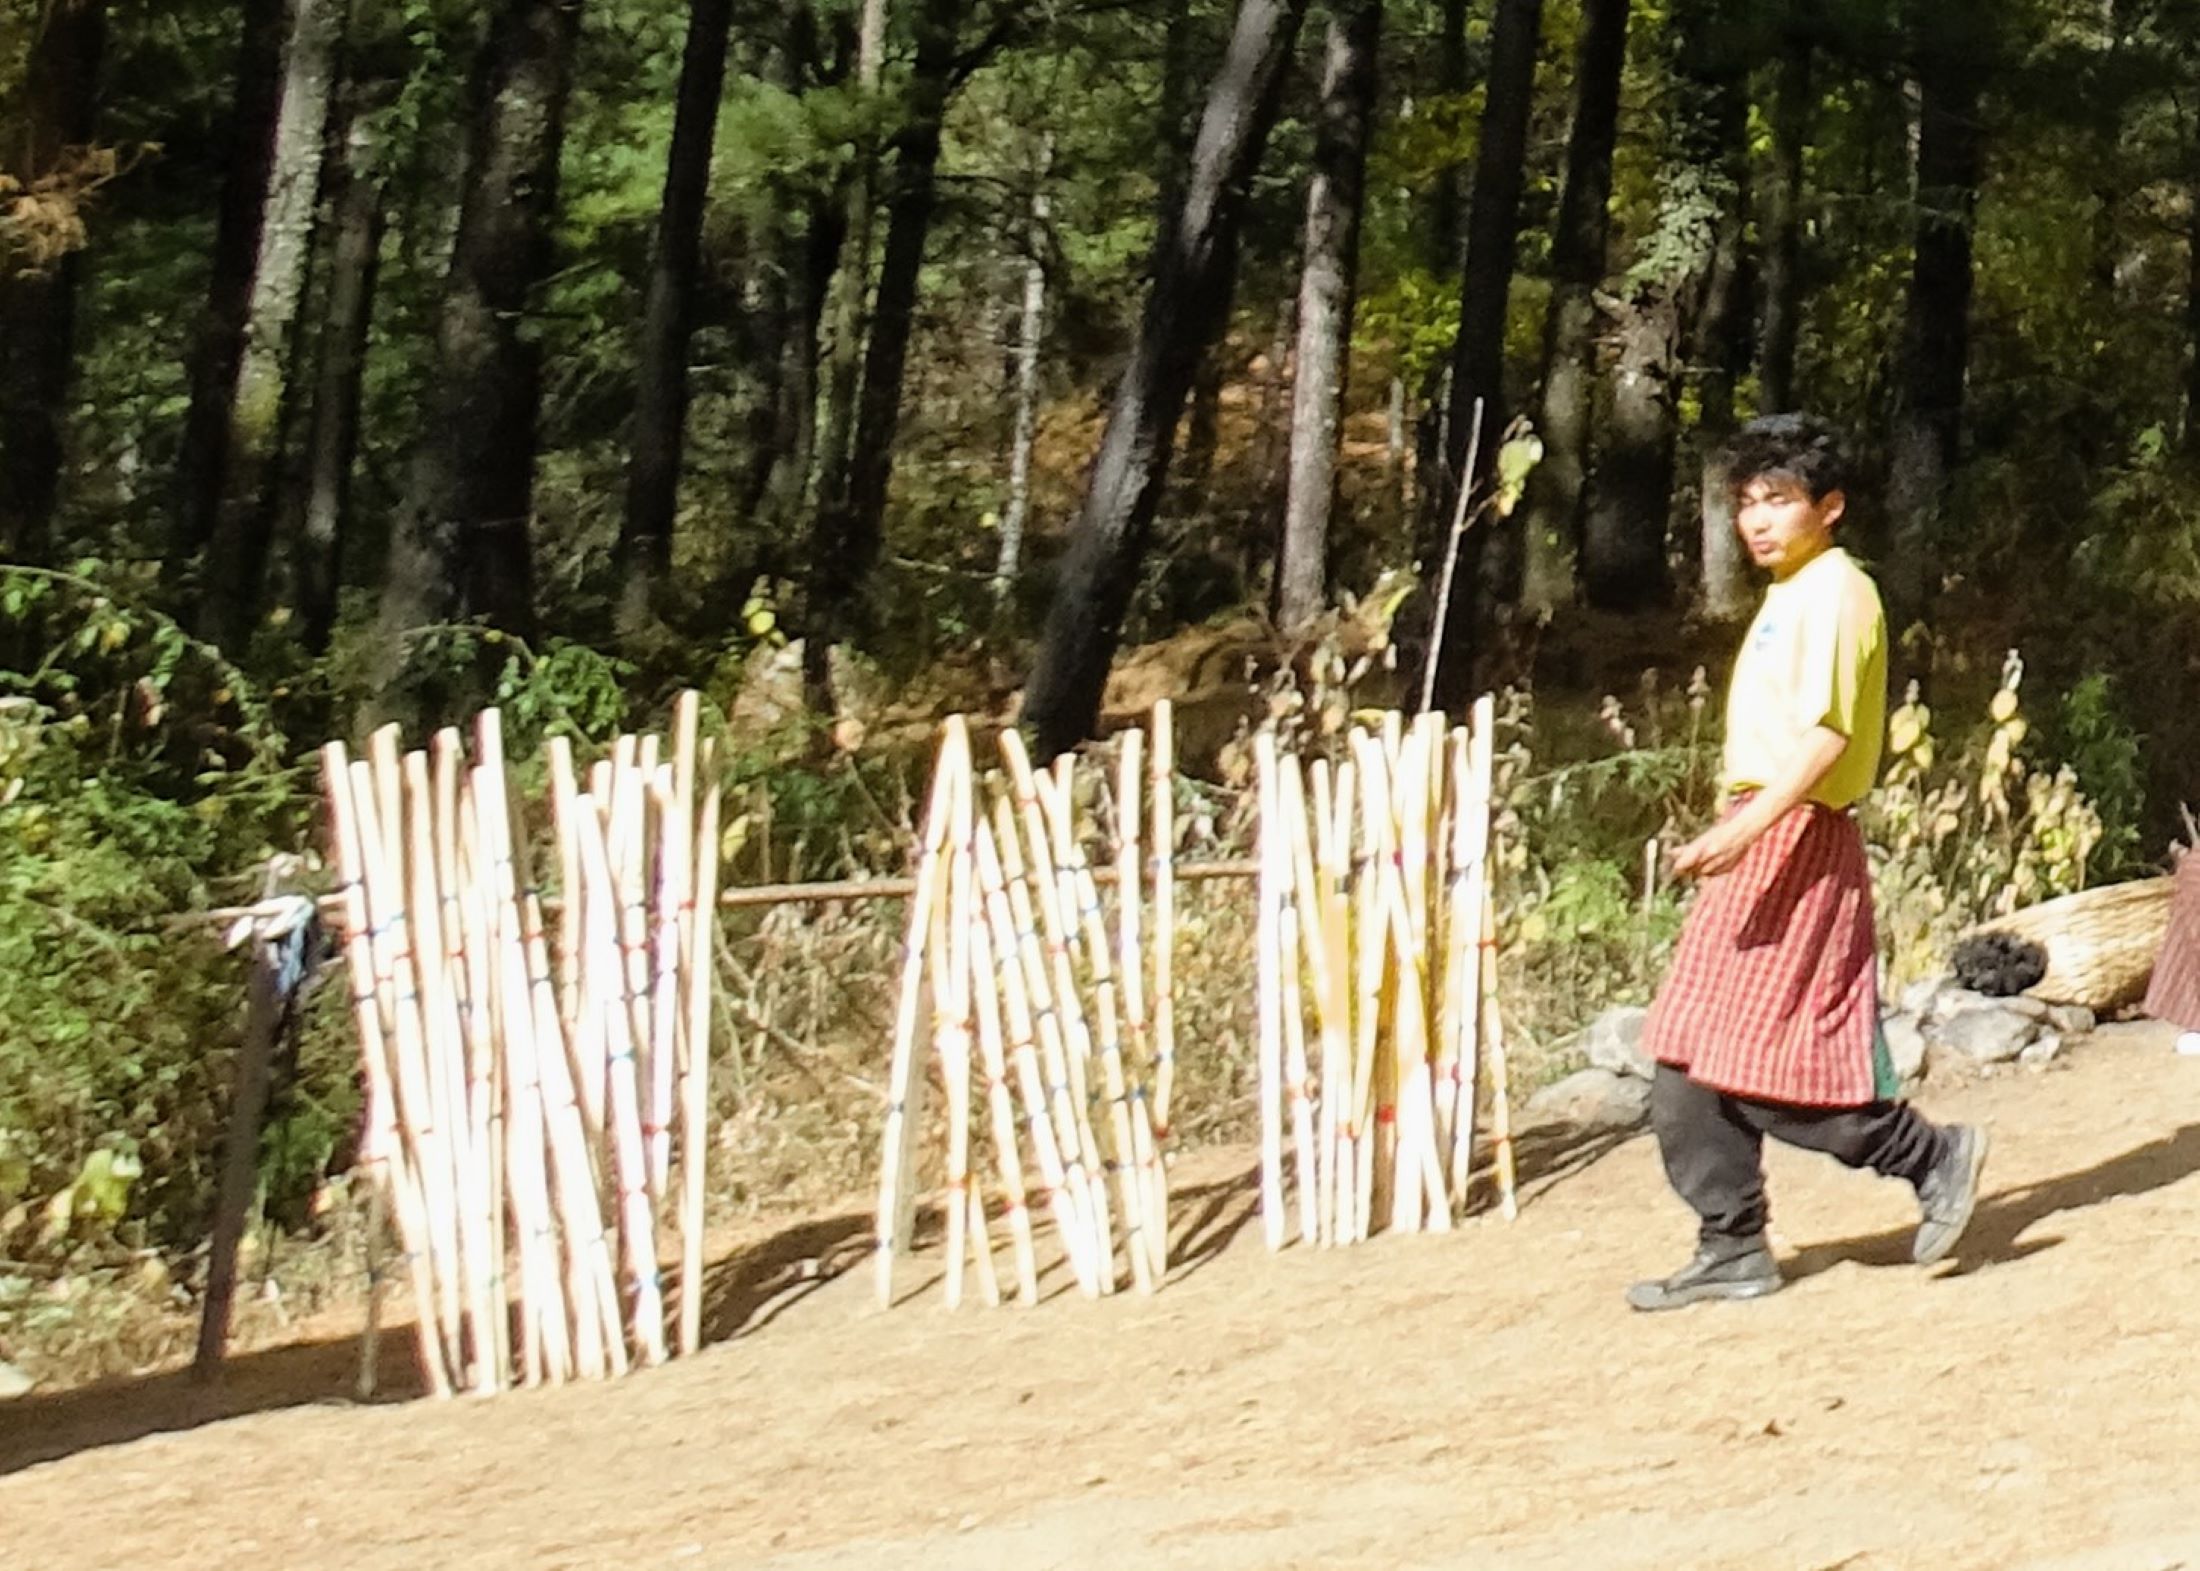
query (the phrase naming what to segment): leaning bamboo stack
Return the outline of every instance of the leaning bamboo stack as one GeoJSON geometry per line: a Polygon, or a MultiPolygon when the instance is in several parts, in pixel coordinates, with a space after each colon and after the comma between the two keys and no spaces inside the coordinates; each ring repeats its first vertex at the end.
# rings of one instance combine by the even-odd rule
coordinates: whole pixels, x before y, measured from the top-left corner
{"type": "Polygon", "coordinates": [[[1173,943],[1173,749],[1169,706],[1160,705],[1148,733],[1126,735],[1112,779],[1083,790],[1071,759],[1038,770],[1013,730],[999,736],[999,767],[981,770],[965,721],[946,723],[926,807],[901,962],[877,1205],[877,1293],[882,1308],[895,1302],[896,1266],[910,1251],[922,1177],[919,1151],[929,1130],[945,1132],[937,1196],[947,1247],[945,1299],[953,1307],[975,1290],[986,1301],[1038,1302],[1040,1239],[1049,1232],[1081,1293],[1154,1292],[1167,1276],[1168,1196],[1163,1151],[1174,1030],[1170,954],[1173,943]],[[1086,803],[1112,788],[1114,837],[1099,864],[1087,847],[1098,839],[1086,803]],[[1113,870],[1114,911],[1102,900],[1100,867],[1113,870]],[[935,1119],[928,1105],[935,1073],[947,1103],[935,1119]]]}
{"type": "Polygon", "coordinates": [[[608,1376],[698,1348],[719,795],[708,780],[710,747],[698,747],[698,698],[680,697],[669,751],[659,737],[622,737],[583,782],[563,738],[548,747],[549,802],[530,820],[506,770],[499,712],[480,715],[470,759],[456,730],[440,732],[426,750],[403,753],[395,726],[377,731],[363,760],[330,743],[323,760],[368,1102],[363,1156],[395,1219],[415,1300],[422,1374],[437,1395],[608,1376]],[[668,1328],[660,1263],[676,1239],[681,1263],[678,1323],[668,1328]],[[554,920],[539,874],[556,872],[554,920]]]}
{"type": "Polygon", "coordinates": [[[1328,1245],[1363,1242],[1379,1227],[1395,1232],[1446,1231],[1463,1211],[1486,1132],[1499,1206],[1508,1217],[1516,1210],[1502,1025],[1498,1004],[1491,845],[1492,703],[1484,698],[1468,726],[1447,728],[1441,715],[1387,716],[1377,729],[1354,729],[1338,763],[1281,756],[1271,733],[1255,736],[1255,757],[1261,803],[1256,976],[1261,1130],[1260,1193],[1265,1236],[1272,1249],[1297,1240],[1328,1245]]]}

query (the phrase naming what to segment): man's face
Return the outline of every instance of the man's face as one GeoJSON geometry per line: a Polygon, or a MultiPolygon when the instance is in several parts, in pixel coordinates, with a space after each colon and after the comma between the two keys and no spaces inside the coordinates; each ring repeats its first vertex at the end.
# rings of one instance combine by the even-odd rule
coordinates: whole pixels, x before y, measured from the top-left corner
{"type": "Polygon", "coordinates": [[[1770,571],[1775,579],[1784,579],[1831,546],[1833,528],[1845,510],[1845,495],[1837,490],[1813,500],[1803,482],[1787,476],[1774,474],[1750,479],[1737,493],[1736,528],[1755,564],[1770,571]]]}

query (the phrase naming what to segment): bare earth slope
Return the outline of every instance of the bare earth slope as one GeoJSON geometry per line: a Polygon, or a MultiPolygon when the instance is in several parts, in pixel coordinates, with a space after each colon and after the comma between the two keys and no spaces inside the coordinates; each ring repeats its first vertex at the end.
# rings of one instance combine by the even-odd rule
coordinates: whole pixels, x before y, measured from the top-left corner
{"type": "Polygon", "coordinates": [[[1988,1202],[1954,1263],[1926,1273],[1903,1263],[1915,1210],[1905,1191],[1794,1152],[1772,1158],[1777,1220],[1794,1287],[1772,1301],[1637,1318],[1619,1300],[1627,1280],[1677,1263],[1689,1239],[1646,1139],[1544,1179],[1520,1221],[1337,1253],[1263,1251],[1236,1163],[1180,1182],[1192,1264],[1160,1298],[945,1314],[931,1289],[887,1316],[871,1311],[867,1269],[771,1297],[791,1259],[847,1260],[854,1221],[822,1222],[719,1268],[713,1318],[749,1329],[689,1363],[612,1385],[445,1404],[277,1406],[340,1387],[350,1349],[335,1345],[246,1361],[234,1402],[273,1410],[113,1444],[196,1416],[169,1382],[0,1407],[0,1566],[711,1567],[1320,1567],[1997,1568],[2121,1571],[2200,1565],[2200,1064],[2174,1059],[2160,1029],[2107,1030],[2066,1068],[1930,1094],[1929,1111],[1994,1124],[1988,1202]]]}

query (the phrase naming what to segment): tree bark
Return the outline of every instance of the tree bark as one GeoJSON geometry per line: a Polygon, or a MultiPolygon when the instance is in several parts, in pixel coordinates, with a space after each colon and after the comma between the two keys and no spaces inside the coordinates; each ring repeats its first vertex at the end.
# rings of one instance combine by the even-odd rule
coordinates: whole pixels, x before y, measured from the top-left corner
{"type": "MultiPolygon", "coordinates": [[[[171,580],[185,576],[213,542],[229,488],[233,430],[239,379],[245,354],[275,156],[288,6],[285,0],[244,0],[225,176],[220,202],[209,287],[191,356],[190,395],[178,464],[176,509],[168,569],[171,580]]],[[[202,564],[209,582],[226,570],[222,563],[202,564]]]]}
{"type": "MultiPolygon", "coordinates": [[[[39,563],[49,559],[62,470],[65,415],[74,362],[74,317],[81,272],[80,255],[70,252],[43,269],[25,270],[0,251],[0,550],[10,562],[39,563]]],[[[26,186],[55,175],[72,150],[88,147],[94,136],[105,19],[105,0],[63,0],[48,5],[29,52],[27,75],[18,110],[21,128],[0,158],[0,167],[26,186]]]]}
{"type": "Polygon", "coordinates": [[[1362,0],[1329,24],[1319,132],[1308,193],[1287,490],[1277,582],[1278,623],[1287,633],[1301,630],[1321,613],[1326,599],[1328,539],[1336,491],[1337,453],[1356,297],[1367,150],[1377,94],[1377,71],[1383,14],[1382,0],[1362,0]]]}
{"type": "Polygon", "coordinates": [[[1698,450],[1699,578],[1703,612],[1713,621],[1734,621],[1747,614],[1755,600],[1755,585],[1750,562],[1737,534],[1732,493],[1720,455],[1736,428],[1736,388],[1747,369],[1751,347],[1748,268],[1744,247],[1749,187],[1746,157],[1746,105],[1738,91],[1729,99],[1727,203],[1717,223],[1710,275],[1694,336],[1699,367],[1696,439],[1698,450]]]}
{"type": "Polygon", "coordinates": [[[1539,428],[1545,456],[1531,477],[1522,520],[1525,556],[1523,608],[1544,616],[1573,600],[1593,422],[1598,290],[1608,266],[1612,172],[1630,0],[1587,0],[1577,58],[1576,101],[1552,255],[1553,291],[1545,323],[1543,376],[1539,428]]]}
{"type": "Polygon", "coordinates": [[[1926,614],[1939,569],[1939,512],[1959,444],[1969,343],[1968,322],[1973,283],[1972,226],[1983,169],[1984,147],[1979,116],[1981,42],[1956,18],[1917,0],[1910,17],[1921,103],[1915,165],[1917,215],[1913,264],[1905,315],[1887,493],[1891,548],[1884,578],[1892,624],[1899,629],[1926,614]]]}
{"type": "MultiPolygon", "coordinates": [[[[1542,17],[1542,0],[1497,0],[1462,276],[1460,324],[1451,359],[1441,469],[1425,483],[1420,558],[1432,583],[1444,559],[1460,489],[1475,482],[1464,472],[1476,437],[1473,414],[1481,401],[1481,463],[1493,461],[1505,420],[1502,379],[1507,308],[1518,243],[1519,210],[1528,161],[1527,138],[1542,17]]],[[[1473,528],[1462,543],[1445,627],[1436,631],[1438,664],[1433,700],[1446,710],[1459,706],[1472,686],[1476,627],[1487,604],[1475,590],[1486,574],[1483,558],[1488,531],[1473,528]]],[[[1490,576],[1502,593],[1513,574],[1499,561],[1490,576]]]]}
{"type": "Polygon", "coordinates": [[[349,8],[348,0],[292,0],[275,127],[274,150],[255,263],[245,337],[228,434],[228,473],[214,518],[199,599],[200,634],[220,647],[242,649],[262,611],[284,459],[285,412],[299,407],[287,381],[303,352],[298,335],[300,307],[310,272],[330,126],[330,111],[349,8]]]}
{"type": "Polygon", "coordinates": [[[670,571],[689,397],[688,356],[693,331],[701,238],[726,69],[734,0],[691,0],[676,102],[675,120],[637,353],[637,394],[629,461],[626,503],[617,553],[622,594],[622,621],[629,624],[657,613],[670,571]]]}
{"type": "Polygon", "coordinates": [[[531,520],[540,390],[540,351],[524,328],[532,297],[550,271],[564,113],[581,13],[579,0],[506,0],[492,20],[474,80],[469,153],[456,238],[438,326],[435,394],[394,533],[391,567],[380,619],[379,654],[390,676],[401,665],[406,634],[457,617],[476,617],[524,637],[533,630],[531,520]]]}
{"type": "Polygon", "coordinates": [[[1202,350],[1218,331],[1250,183],[1274,122],[1283,78],[1305,10],[1305,0],[1241,0],[1232,37],[1203,115],[1174,246],[1160,261],[1132,357],[1118,389],[1056,591],[1023,708],[1043,756],[1052,757],[1091,735],[1166,477],[1178,422],[1202,350]]]}
{"type": "MultiPolygon", "coordinates": [[[[859,133],[854,166],[847,175],[840,232],[841,242],[826,307],[831,324],[830,349],[822,358],[826,405],[812,479],[819,519],[834,503],[829,490],[845,476],[852,454],[868,322],[867,303],[874,232],[879,155],[875,126],[867,122],[859,133]]],[[[878,114],[883,67],[887,0],[863,0],[857,44],[856,85],[865,114],[878,114]]],[[[809,608],[814,619],[821,608],[809,608]]]]}
{"type": "Polygon", "coordinates": [[[1020,569],[1030,504],[1031,474],[1036,440],[1041,364],[1047,315],[1047,254],[1051,215],[1047,187],[1055,149],[1051,134],[1044,140],[1032,192],[1014,373],[1014,414],[1007,496],[1001,526],[993,582],[995,598],[1005,600],[1012,592],[1020,569]]]}
{"type": "Polygon", "coordinates": [[[937,168],[965,0],[922,0],[917,15],[916,54],[903,118],[888,147],[895,160],[888,180],[887,227],[857,408],[852,447],[844,469],[821,507],[812,565],[804,654],[806,683],[814,697],[827,698],[830,646],[864,623],[861,604],[883,546],[884,516],[891,482],[908,349],[914,330],[923,261],[937,200],[937,168]]]}
{"type": "Polygon", "coordinates": [[[1763,305],[1758,358],[1762,405],[1767,412],[1789,411],[1796,407],[1795,367],[1802,306],[1801,239],[1805,157],[1812,123],[1814,41],[1803,19],[1792,16],[1783,32],[1771,119],[1773,155],[1764,211],[1762,271],[1763,305]]]}
{"type": "Polygon", "coordinates": [[[293,586],[302,640],[315,653],[326,651],[336,618],[345,550],[351,531],[351,482],[359,439],[362,384],[387,210],[373,137],[364,123],[353,117],[338,149],[330,194],[328,259],[303,478],[286,536],[291,542],[293,586]]]}
{"type": "Polygon", "coordinates": [[[1665,546],[1676,470],[1680,394],[1687,359],[1716,271],[1720,236],[1739,199],[1735,175],[1744,110],[1742,75],[1733,47],[1734,10],[1725,0],[1690,0],[1668,12],[1672,106],[1661,173],[1659,215],[1622,302],[1609,438],[1598,459],[1583,535],[1582,582],[1586,599],[1601,610],[1634,610],[1668,602],[1673,587],[1665,546]]]}

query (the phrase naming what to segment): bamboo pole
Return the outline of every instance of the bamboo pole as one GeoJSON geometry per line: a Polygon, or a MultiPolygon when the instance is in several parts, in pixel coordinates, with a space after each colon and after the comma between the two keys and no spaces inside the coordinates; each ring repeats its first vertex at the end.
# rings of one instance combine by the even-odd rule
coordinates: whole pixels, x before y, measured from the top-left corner
{"type": "Polygon", "coordinates": [[[971,1180],[969,1112],[971,1048],[970,939],[973,870],[965,853],[973,822],[973,790],[957,790],[950,816],[946,900],[935,907],[930,948],[935,1019],[934,1037],[948,1108],[948,1149],[942,1210],[946,1226],[946,1306],[960,1308],[967,1260],[971,1180]]]}
{"type": "Polygon", "coordinates": [[[1145,1190],[1145,1175],[1155,1164],[1155,1149],[1146,1102],[1132,1094],[1131,1072],[1123,1054],[1119,1002],[1107,925],[1096,884],[1074,829],[1072,797],[1068,790],[1057,788],[1050,803],[1057,866],[1065,870],[1065,885],[1074,903],[1066,913],[1068,927],[1081,931],[1094,989],[1099,1028],[1098,1051],[1112,1144],[1110,1164],[1116,1178],[1118,1203],[1124,1220],[1124,1245],[1137,1291],[1150,1294],[1157,1286],[1154,1252],[1146,1232],[1153,1209],[1145,1190]]]}
{"type": "Polygon", "coordinates": [[[547,746],[562,899],[556,945],[559,1013],[573,1059],[573,1073],[593,1146],[603,1138],[606,1067],[600,1053],[600,1033],[581,1030],[581,981],[584,887],[580,869],[576,824],[578,789],[570,741],[562,736],[552,736],[547,746]]]}
{"type": "Polygon", "coordinates": [[[642,1126],[642,1096],[617,912],[623,898],[611,871],[601,823],[591,822],[595,804],[584,796],[578,836],[584,882],[591,886],[586,936],[584,992],[594,995],[588,1006],[602,1011],[610,1065],[610,1121],[613,1126],[622,1235],[633,1294],[632,1324],[645,1360],[654,1364],[666,1358],[654,1222],[648,1180],[648,1157],[642,1126]]]}
{"type": "Polygon", "coordinates": [[[1301,1240],[1310,1246],[1320,1242],[1319,1189],[1314,1112],[1316,1089],[1307,1051],[1303,976],[1312,970],[1318,995],[1321,975],[1318,890],[1311,871],[1301,766],[1295,757],[1282,761],[1279,772],[1279,853],[1283,894],[1280,943],[1284,989],[1282,1004],[1287,1104],[1291,1116],[1301,1240]]]}
{"type": "Polygon", "coordinates": [[[910,902],[903,946],[895,1030],[889,1068],[888,1101],[882,1140],[881,1183],[876,1222],[876,1295],[880,1308],[891,1307],[894,1264],[908,1246],[904,1196],[909,1194],[916,1127],[909,1108],[913,1084],[921,1084],[914,1051],[920,986],[933,904],[939,897],[941,854],[951,824],[952,796],[969,774],[969,747],[966,728],[958,716],[945,724],[930,789],[919,856],[916,890],[910,902]]]}
{"type": "MultiPolygon", "coordinates": [[[[978,880],[978,897],[970,929],[970,974],[977,1019],[980,1062],[986,1078],[985,1093],[1009,1228],[1020,1303],[1034,1307],[1038,1298],[1035,1250],[1017,1133],[1017,1121],[1007,1077],[1007,1054],[1004,1042],[1000,983],[990,931],[989,898],[977,840],[985,825],[974,812],[969,845],[972,869],[978,880]]],[[[1046,1115],[1042,1101],[1036,1112],[1043,1124],[1046,1115]]]]}
{"type": "Polygon", "coordinates": [[[377,976],[393,1025],[398,1121],[413,1152],[426,1210],[428,1275],[434,1289],[433,1318],[446,1369],[461,1378],[464,1366],[459,1344],[458,1287],[463,1269],[457,1253],[454,1196],[454,1165],[447,1132],[439,1125],[437,1101],[430,1079],[403,892],[392,863],[402,835],[402,803],[394,753],[394,729],[386,729],[374,738],[375,764],[353,761],[354,802],[360,807],[360,831],[368,901],[375,937],[377,976]]]}
{"type": "Polygon", "coordinates": [[[1294,847],[1301,858],[1312,855],[1313,867],[1308,877],[1315,892],[1316,999],[1321,1043],[1321,1093],[1317,1127],[1318,1239],[1324,1246],[1338,1243],[1337,1208],[1342,1111],[1351,1087],[1350,1030],[1349,894],[1344,888],[1343,861],[1336,844],[1332,806],[1332,779],[1327,760],[1316,758],[1308,770],[1312,844],[1294,847]]]}
{"type": "MultiPolygon", "coordinates": [[[[1042,945],[1032,891],[1023,874],[1014,813],[1007,796],[994,797],[991,846],[998,859],[1008,924],[995,921],[995,942],[1014,957],[1036,1041],[1039,1065],[1044,1069],[1044,1106],[1062,1165],[1062,1181],[1070,1190],[1080,1236],[1079,1253],[1087,1268],[1079,1273],[1079,1287],[1093,1297],[1108,1291],[1113,1255],[1101,1185],[1087,1164],[1069,1068],[1069,1052],[1063,1010],[1053,991],[1052,974],[1042,945]]],[[[1017,991],[1010,991],[1011,1027],[1013,1032],[1017,991]]]]}
{"type": "Polygon", "coordinates": [[[981,1183],[974,1174],[967,1195],[967,1212],[966,1231],[970,1241],[973,1259],[976,1266],[981,1300],[988,1307],[998,1307],[1001,1301],[1001,1289],[991,1241],[981,1183]]]}
{"type": "Polygon", "coordinates": [[[1175,849],[1173,705],[1165,698],[1153,708],[1151,762],[1154,905],[1153,1013],[1154,1079],[1153,1115],[1157,1139],[1165,1145],[1170,1137],[1175,1062],[1174,967],[1175,925],[1175,849]]]}
{"type": "Polygon", "coordinates": [[[1140,1165],[1145,1211],[1140,1225],[1155,1282],[1164,1279],[1168,1268],[1168,1186],[1151,1096],[1152,1048],[1145,993],[1142,924],[1144,897],[1141,874],[1144,733],[1134,728],[1122,733],[1116,789],[1117,851],[1115,867],[1117,899],[1117,959],[1121,980],[1124,1019],[1130,1044],[1128,1075],[1145,1133],[1140,1165]]]}
{"type": "Polygon", "coordinates": [[[435,1292],[428,1271],[424,1200],[397,1125],[394,1071],[378,981],[380,968],[373,949],[373,926],[365,891],[365,862],[354,776],[343,744],[332,742],[323,749],[323,776],[338,867],[353,1016],[361,1038],[368,1089],[368,1111],[363,1156],[380,1189],[389,1197],[415,1298],[418,1356],[424,1380],[434,1396],[448,1397],[453,1389],[435,1325],[435,1292]]]}
{"type": "Polygon", "coordinates": [[[700,1348],[707,1165],[709,1146],[707,1131],[715,953],[715,898],[720,862],[719,829],[722,789],[713,781],[705,793],[696,839],[695,869],[688,920],[687,1005],[686,1039],[688,1047],[684,1104],[683,1157],[683,1263],[680,1350],[686,1356],[700,1348]]]}
{"type": "Polygon", "coordinates": [[[1389,906],[1382,897],[1380,827],[1388,818],[1388,789],[1380,747],[1357,730],[1352,737],[1357,785],[1358,842],[1353,865],[1358,983],[1352,1100],[1353,1158],[1351,1241],[1360,1242],[1368,1238],[1374,1209],[1380,1111],[1377,1106],[1378,1063],[1381,1053],[1380,1029],[1389,943],[1389,906]]]}
{"type": "Polygon", "coordinates": [[[475,1099],[474,1115],[488,1169],[488,1207],[491,1224],[494,1322],[491,1328],[496,1366],[508,1382],[515,1367],[511,1339],[513,1318],[509,1272],[512,1215],[508,1207],[507,1152],[507,1066],[498,1033],[487,890],[486,856],[481,847],[475,801],[458,737],[453,732],[446,745],[455,780],[452,793],[466,965],[470,991],[468,1012],[470,1093],[475,1099]]]}
{"type": "Polygon", "coordinates": [[[1260,1093],[1260,1192],[1264,1235],[1269,1250],[1281,1249],[1286,1241],[1287,1218],[1284,1201],[1282,1166],[1283,994],[1281,940],[1283,859],[1280,854],[1278,764],[1273,732],[1263,727],[1254,737],[1259,813],[1258,835],[1262,870],[1257,893],[1256,956],[1257,1081],[1260,1093]]]}

